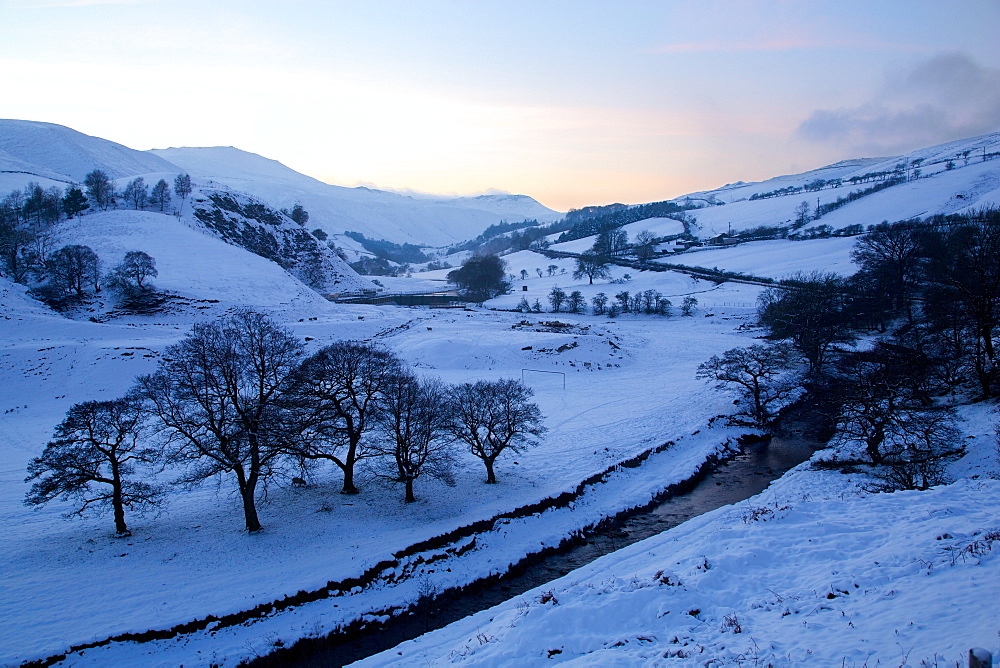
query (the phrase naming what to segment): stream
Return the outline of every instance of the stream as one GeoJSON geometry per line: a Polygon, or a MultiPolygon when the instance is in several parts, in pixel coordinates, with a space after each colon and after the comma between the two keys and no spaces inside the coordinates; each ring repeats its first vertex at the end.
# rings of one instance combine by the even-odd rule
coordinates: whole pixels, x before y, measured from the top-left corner
{"type": "Polygon", "coordinates": [[[441,593],[431,600],[423,600],[411,607],[409,613],[386,621],[320,638],[308,638],[246,664],[252,666],[343,666],[393,647],[403,642],[500,603],[562,576],[600,557],[722,506],[742,501],[759,493],[788,470],[807,459],[823,443],[810,435],[804,423],[786,421],[783,431],[769,440],[743,445],[739,454],[715,466],[686,492],[666,497],[642,509],[628,511],[564,548],[537,558],[529,558],[502,576],[441,593]]]}

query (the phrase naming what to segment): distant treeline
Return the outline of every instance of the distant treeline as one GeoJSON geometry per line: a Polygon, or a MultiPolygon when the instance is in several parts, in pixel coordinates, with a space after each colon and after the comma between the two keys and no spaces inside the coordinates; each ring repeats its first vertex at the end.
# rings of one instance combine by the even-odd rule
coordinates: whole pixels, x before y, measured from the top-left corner
{"type": "MultiPolygon", "coordinates": [[[[583,219],[576,222],[557,239],[557,243],[579,239],[598,234],[608,229],[621,226],[649,218],[658,217],[668,217],[675,218],[684,222],[684,218],[680,215],[689,210],[701,208],[695,205],[680,205],[672,201],[663,201],[630,207],[618,208],[619,205],[612,205],[613,210],[598,216],[583,219]]],[[[568,214],[566,221],[570,219],[568,214]]]]}
{"type": "Polygon", "coordinates": [[[398,244],[382,239],[373,239],[365,237],[361,232],[345,231],[345,235],[361,244],[364,248],[378,257],[401,264],[429,262],[430,258],[424,254],[420,247],[409,243],[398,244]]]}
{"type": "Polygon", "coordinates": [[[543,240],[546,236],[568,229],[569,225],[565,220],[547,225],[539,225],[537,221],[533,220],[520,223],[503,223],[492,226],[475,239],[450,247],[448,253],[463,251],[470,251],[475,254],[482,255],[499,254],[527,249],[539,245],[548,246],[543,240]],[[494,230],[507,225],[517,226],[511,232],[505,231],[490,232],[494,230]]]}
{"type": "Polygon", "coordinates": [[[836,201],[818,205],[813,218],[816,219],[845,205],[866,196],[905,182],[905,178],[897,177],[883,181],[865,189],[854,191],[843,197],[838,197],[836,201]]]}

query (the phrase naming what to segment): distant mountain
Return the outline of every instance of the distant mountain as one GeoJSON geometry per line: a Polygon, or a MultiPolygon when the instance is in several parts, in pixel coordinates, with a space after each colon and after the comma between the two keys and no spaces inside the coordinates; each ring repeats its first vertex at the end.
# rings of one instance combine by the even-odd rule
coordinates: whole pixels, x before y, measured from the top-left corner
{"type": "Polygon", "coordinates": [[[149,181],[184,172],[190,173],[198,185],[230,189],[278,209],[301,203],[310,214],[310,229],[322,229],[331,236],[354,230],[368,237],[429,246],[442,246],[473,238],[494,223],[536,219],[549,222],[562,216],[524,195],[488,195],[464,198],[413,197],[361,187],[349,188],[327,184],[293,170],[279,162],[232,147],[180,148],[140,151],[56,124],[19,120],[0,120],[0,192],[7,192],[34,180],[45,187],[82,181],[88,172],[99,168],[118,181],[143,175],[149,181]]]}
{"type": "Polygon", "coordinates": [[[528,219],[553,220],[560,218],[561,214],[545,207],[530,197],[519,195],[487,195],[467,198],[437,199],[414,197],[362,187],[349,188],[327,184],[293,170],[279,162],[231,147],[185,148],[154,149],[151,153],[183,168],[197,180],[215,182],[255,196],[275,207],[288,208],[300,202],[310,214],[309,226],[322,229],[331,236],[348,231],[359,232],[370,238],[379,238],[399,243],[433,246],[442,246],[475,237],[488,227],[501,221],[514,222],[528,219]]]}
{"type": "Polygon", "coordinates": [[[523,195],[507,194],[486,194],[467,197],[459,197],[435,200],[436,205],[491,212],[503,217],[508,222],[516,222],[522,220],[533,219],[543,223],[554,222],[563,218],[564,214],[553,210],[546,207],[533,198],[523,195]]]}

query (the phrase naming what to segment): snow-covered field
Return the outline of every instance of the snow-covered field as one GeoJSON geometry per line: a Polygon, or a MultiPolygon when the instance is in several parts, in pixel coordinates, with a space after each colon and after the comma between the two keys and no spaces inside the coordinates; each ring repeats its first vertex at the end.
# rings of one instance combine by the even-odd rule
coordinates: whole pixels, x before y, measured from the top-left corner
{"type": "Polygon", "coordinates": [[[785,278],[798,272],[808,273],[817,270],[848,276],[856,272],[858,267],[851,262],[851,250],[858,239],[851,237],[804,241],[772,240],[749,242],[727,247],[697,249],[662,258],[662,262],[679,265],[744,273],[773,278],[785,278]]]}
{"type": "MultiPolygon", "coordinates": [[[[548,430],[540,447],[499,462],[500,485],[483,486],[481,463],[468,456],[460,462],[456,488],[420,481],[417,504],[403,505],[400,492],[368,480],[360,497],[339,496],[339,474],[321,473],[309,488],[273,487],[261,509],[265,532],[251,537],[242,532],[237,500],[230,493],[230,481],[176,494],[161,516],[131,518],[132,538],[113,539],[108,517],[68,521],[59,516],[69,508],[56,502],[36,512],[23,507],[25,465],[40,451],[68,406],[85,399],[119,397],[136,375],[152,371],[162,348],[182,337],[192,323],[227,311],[237,288],[227,277],[241,271],[226,246],[207,260],[220,278],[195,273],[185,291],[181,276],[164,270],[164,283],[191,296],[219,295],[219,303],[205,302],[176,313],[98,323],[64,319],[30,303],[18,287],[6,284],[0,357],[5,382],[0,389],[3,429],[0,435],[0,516],[10,528],[1,548],[5,568],[5,592],[0,608],[7,632],[0,641],[0,657],[9,662],[42,657],[117,634],[166,628],[211,614],[220,616],[358,575],[410,544],[574,488],[581,480],[670,439],[678,442],[648,466],[622,477],[576,509],[523,520],[519,538],[487,539],[450,572],[424,574],[421,586],[442,587],[483,576],[624,506],[641,504],[663,487],[686,477],[736,433],[725,429],[702,431],[709,416],[726,411],[731,399],[694,379],[695,368],[708,356],[753,339],[735,330],[752,312],[745,306],[671,319],[637,316],[611,323],[602,317],[415,308],[339,306],[300,293],[291,278],[273,277],[267,297],[276,317],[315,348],[337,338],[373,338],[394,349],[420,372],[451,382],[521,376],[534,387],[548,430]],[[546,325],[557,318],[570,327],[546,325]]],[[[261,626],[254,625],[149,645],[119,644],[74,655],[71,661],[128,662],[132,652],[153,652],[166,663],[195,663],[208,652],[230,663],[266,646],[261,626]]],[[[372,587],[345,600],[329,599],[322,615],[313,609],[278,616],[265,624],[286,641],[323,630],[369,611],[415,599],[416,580],[405,587],[372,587]]],[[[696,288],[688,277],[651,273],[632,282],[671,293],[696,288]]],[[[755,287],[733,286],[717,291],[731,302],[753,303],[755,287]]],[[[212,246],[187,244],[192,255],[212,246]]]]}

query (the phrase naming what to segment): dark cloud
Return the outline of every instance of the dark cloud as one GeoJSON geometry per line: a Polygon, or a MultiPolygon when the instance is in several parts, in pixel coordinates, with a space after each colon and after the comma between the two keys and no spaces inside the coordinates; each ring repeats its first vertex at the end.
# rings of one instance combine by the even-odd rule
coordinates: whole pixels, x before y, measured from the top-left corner
{"type": "Polygon", "coordinates": [[[867,154],[884,154],[904,152],[915,148],[1000,130],[1000,69],[980,66],[962,52],[937,56],[891,78],[872,100],[856,108],[814,111],[798,128],[799,135],[814,141],[836,143],[867,154]]]}

